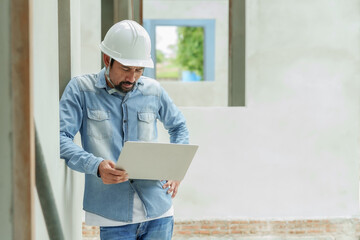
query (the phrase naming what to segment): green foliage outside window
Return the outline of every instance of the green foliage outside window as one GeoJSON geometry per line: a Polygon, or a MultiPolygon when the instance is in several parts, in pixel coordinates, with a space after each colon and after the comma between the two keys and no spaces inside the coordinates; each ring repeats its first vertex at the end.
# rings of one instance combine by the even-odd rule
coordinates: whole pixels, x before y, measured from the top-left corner
{"type": "Polygon", "coordinates": [[[204,29],[201,27],[178,27],[177,30],[178,35],[177,56],[176,60],[181,66],[184,70],[193,71],[203,79],[203,65],[204,61],[203,58],[204,36],[204,29]]]}
{"type": "Polygon", "coordinates": [[[156,62],[159,63],[163,63],[165,59],[165,56],[163,52],[157,49],[156,52],[156,62]]]}

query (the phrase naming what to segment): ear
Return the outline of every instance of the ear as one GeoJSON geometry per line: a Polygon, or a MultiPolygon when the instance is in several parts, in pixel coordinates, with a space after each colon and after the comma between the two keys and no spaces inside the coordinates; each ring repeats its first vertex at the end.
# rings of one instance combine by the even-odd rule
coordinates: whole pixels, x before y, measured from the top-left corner
{"type": "Polygon", "coordinates": [[[103,55],[103,61],[105,66],[108,67],[110,63],[110,57],[108,55],[104,54],[103,55]]]}

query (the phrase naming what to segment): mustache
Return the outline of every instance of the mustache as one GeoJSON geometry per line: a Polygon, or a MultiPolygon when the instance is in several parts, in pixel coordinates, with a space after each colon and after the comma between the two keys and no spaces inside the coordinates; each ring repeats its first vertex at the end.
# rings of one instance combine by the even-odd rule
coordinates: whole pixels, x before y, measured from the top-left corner
{"type": "Polygon", "coordinates": [[[122,85],[127,84],[134,85],[135,83],[136,82],[125,81],[127,82],[122,82],[118,85],[122,85]]]}
{"type": "Polygon", "coordinates": [[[117,85],[115,85],[115,88],[121,92],[126,93],[132,90],[133,89],[136,82],[125,81],[127,82],[122,82],[117,85]],[[132,87],[129,89],[124,89],[123,86],[124,84],[128,84],[132,87]]]}

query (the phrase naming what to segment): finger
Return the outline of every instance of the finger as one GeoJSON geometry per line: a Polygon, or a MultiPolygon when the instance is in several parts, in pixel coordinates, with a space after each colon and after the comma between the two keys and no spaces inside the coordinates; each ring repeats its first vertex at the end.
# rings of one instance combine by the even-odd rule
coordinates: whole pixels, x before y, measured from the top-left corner
{"type": "Polygon", "coordinates": [[[122,175],[118,176],[120,175],[110,175],[111,178],[115,181],[127,180],[128,178],[128,174],[124,174],[122,175]]]}
{"type": "Polygon", "coordinates": [[[128,178],[128,176],[127,172],[123,171],[117,172],[119,171],[105,170],[102,175],[105,179],[110,179],[108,180],[115,179],[128,178]]]}
{"type": "Polygon", "coordinates": [[[121,175],[125,173],[127,172],[124,170],[117,169],[113,167],[113,162],[111,162],[109,161],[107,165],[103,167],[103,170],[114,175],[121,175]]]}
{"type": "Polygon", "coordinates": [[[124,169],[120,169],[116,168],[116,166],[114,162],[110,160],[105,160],[106,162],[105,168],[109,170],[120,171],[125,171],[124,169]]]}
{"type": "Polygon", "coordinates": [[[108,176],[104,176],[103,181],[106,184],[114,184],[124,182],[128,180],[128,176],[126,175],[121,177],[112,175],[106,175],[108,176]]]}
{"type": "Polygon", "coordinates": [[[119,176],[127,175],[127,172],[125,170],[111,169],[107,169],[107,173],[112,175],[119,176]]]}
{"type": "Polygon", "coordinates": [[[179,184],[180,183],[176,181],[172,181],[170,187],[167,192],[168,194],[172,193],[172,198],[173,198],[177,195],[179,184]]]}
{"type": "Polygon", "coordinates": [[[129,174],[125,173],[121,175],[115,175],[111,173],[105,171],[101,176],[103,180],[108,181],[106,182],[117,183],[123,181],[129,180],[128,179],[128,175],[129,174]]]}
{"type": "Polygon", "coordinates": [[[114,162],[113,162],[109,160],[104,160],[100,165],[99,167],[100,175],[102,175],[110,173],[114,175],[118,175],[120,176],[126,171],[115,169],[114,166],[115,166],[114,162]]]}
{"type": "Polygon", "coordinates": [[[168,181],[163,185],[163,189],[165,189],[171,186],[172,182],[173,181],[168,181]]]}
{"type": "Polygon", "coordinates": [[[170,186],[170,187],[167,192],[169,194],[175,191],[176,187],[177,188],[175,183],[172,183],[170,186]]]}
{"type": "Polygon", "coordinates": [[[175,188],[172,195],[172,198],[175,198],[176,194],[177,196],[178,188],[175,188]]]}
{"type": "Polygon", "coordinates": [[[108,165],[112,168],[115,168],[115,163],[112,161],[107,161],[108,165]]]}

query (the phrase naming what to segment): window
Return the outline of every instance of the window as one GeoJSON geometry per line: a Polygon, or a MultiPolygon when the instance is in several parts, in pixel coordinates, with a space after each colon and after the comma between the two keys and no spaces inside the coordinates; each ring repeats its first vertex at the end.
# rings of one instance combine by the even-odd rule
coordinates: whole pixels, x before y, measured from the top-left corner
{"type": "Polygon", "coordinates": [[[211,19],[192,20],[186,19],[144,19],[143,25],[150,35],[152,46],[152,56],[155,66],[153,70],[149,68],[145,69],[144,75],[162,81],[214,81],[214,69],[215,59],[214,55],[215,41],[215,20],[211,19]]]}
{"type": "MultiPolygon", "coordinates": [[[[204,76],[203,80],[187,82],[183,81],[172,81],[160,80],[161,84],[178,106],[228,106],[229,92],[229,7],[229,0],[188,0],[184,1],[162,0],[147,0],[143,2],[143,25],[149,32],[152,38],[154,50],[156,45],[156,27],[173,26],[198,27],[202,27],[204,31],[203,66],[204,76]]],[[[156,77],[156,69],[146,69],[145,76],[156,77]]],[[[154,51],[152,51],[154,61],[156,56],[154,51]]],[[[238,75],[234,77],[238,80],[238,75]]]]}

